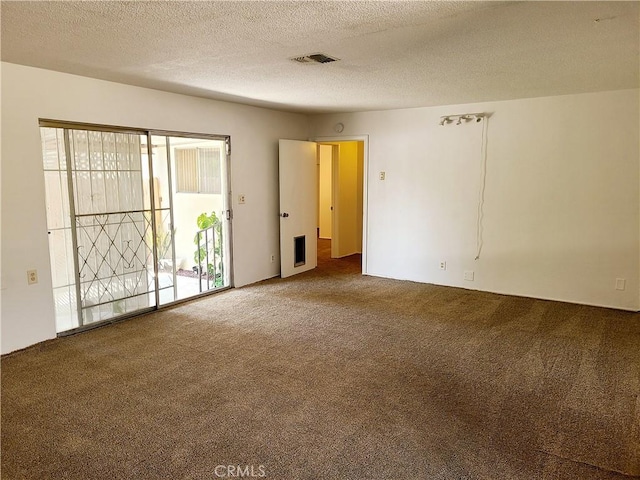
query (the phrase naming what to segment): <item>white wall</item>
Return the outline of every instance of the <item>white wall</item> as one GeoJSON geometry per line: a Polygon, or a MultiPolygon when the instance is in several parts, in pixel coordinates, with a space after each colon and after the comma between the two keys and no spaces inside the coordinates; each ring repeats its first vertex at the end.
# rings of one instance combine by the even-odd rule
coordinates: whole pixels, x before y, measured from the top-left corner
{"type": "Polygon", "coordinates": [[[640,217],[639,90],[618,91],[455,106],[347,114],[318,115],[311,118],[312,137],[333,136],[332,127],[339,122],[345,123],[344,136],[369,134],[368,222],[367,269],[374,275],[497,292],[636,310],[640,310],[640,217]],[[484,245],[480,259],[476,261],[476,228],[483,124],[439,127],[439,116],[466,112],[492,112],[488,127],[487,170],[483,230],[484,245]],[[616,277],[627,279],[625,291],[615,290],[616,277]],[[462,280],[465,269],[476,272],[474,282],[462,280]],[[445,271],[438,269],[441,259],[448,263],[445,271]],[[386,181],[379,181],[378,172],[386,171],[386,181]]]}
{"type": "Polygon", "coordinates": [[[2,289],[1,352],[6,353],[56,336],[55,329],[46,223],[44,187],[38,119],[42,118],[189,132],[231,135],[232,155],[231,167],[234,216],[233,228],[235,284],[239,286],[277,275],[279,262],[270,263],[270,254],[279,252],[278,191],[277,151],[279,138],[304,139],[308,137],[307,117],[300,115],[191,97],[10,64],[1,63],[2,121],[2,244],[2,289]],[[40,283],[27,287],[26,274],[27,269],[38,269],[40,283]],[[246,194],[246,205],[236,205],[237,193],[246,194]]]}
{"type": "Polygon", "coordinates": [[[277,275],[279,262],[270,263],[270,254],[279,252],[277,138],[336,137],[332,127],[339,121],[345,124],[344,136],[369,135],[368,222],[368,273],[375,275],[521,295],[640,310],[640,215],[639,90],[632,90],[444,107],[316,116],[311,118],[311,133],[305,116],[162,92],[27,67],[2,63],[1,209],[1,352],[6,353],[55,336],[38,119],[43,118],[168,130],[232,135],[232,162],[234,265],[235,285],[243,285],[277,275]],[[475,226],[480,162],[478,128],[470,125],[458,128],[437,126],[440,115],[481,111],[490,112],[483,251],[476,262],[475,226]],[[26,283],[26,270],[38,269],[40,283],[28,287],[26,283]],[[627,279],[625,291],[614,290],[615,278],[627,279]],[[462,280],[463,270],[475,271],[474,283],[462,280]],[[239,193],[246,194],[246,205],[236,205],[239,193]],[[438,270],[438,261],[447,260],[447,271],[438,270]],[[386,170],[386,181],[378,181],[378,171],[386,170]]]}

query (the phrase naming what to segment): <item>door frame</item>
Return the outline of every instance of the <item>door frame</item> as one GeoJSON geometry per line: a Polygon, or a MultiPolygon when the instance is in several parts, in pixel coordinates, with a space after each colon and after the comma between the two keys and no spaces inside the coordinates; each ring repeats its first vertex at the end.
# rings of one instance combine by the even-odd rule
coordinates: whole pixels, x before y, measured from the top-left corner
{"type": "Polygon", "coordinates": [[[368,274],[367,252],[368,250],[368,182],[369,160],[369,135],[328,136],[321,136],[313,137],[309,140],[317,143],[332,142],[360,141],[364,142],[363,155],[363,213],[362,252],[362,275],[368,274]]]}

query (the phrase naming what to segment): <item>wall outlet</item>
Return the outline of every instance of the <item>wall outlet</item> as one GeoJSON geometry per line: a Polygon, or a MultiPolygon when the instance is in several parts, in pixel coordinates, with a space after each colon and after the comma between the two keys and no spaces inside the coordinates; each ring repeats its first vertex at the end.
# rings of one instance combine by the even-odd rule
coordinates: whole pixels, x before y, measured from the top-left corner
{"type": "Polygon", "coordinates": [[[271,264],[272,263],[276,262],[275,261],[275,256],[273,253],[270,257],[271,264]]]}
{"type": "Polygon", "coordinates": [[[27,279],[28,285],[37,284],[38,282],[37,270],[28,270],[27,273],[27,279]]]}
{"type": "Polygon", "coordinates": [[[238,194],[238,203],[241,204],[245,204],[246,199],[244,194],[240,194],[239,196],[238,194]]]}
{"type": "Polygon", "coordinates": [[[464,271],[464,280],[469,281],[474,281],[474,271],[464,271]]]}
{"type": "Polygon", "coordinates": [[[441,261],[439,264],[439,269],[442,270],[446,270],[446,261],[441,261]]]}
{"type": "Polygon", "coordinates": [[[624,291],[626,287],[626,279],[621,278],[617,278],[615,284],[615,289],[617,290],[624,291]]]}
{"type": "Polygon", "coordinates": [[[381,180],[385,180],[386,176],[386,172],[385,171],[381,171],[379,174],[379,179],[381,180]]]}

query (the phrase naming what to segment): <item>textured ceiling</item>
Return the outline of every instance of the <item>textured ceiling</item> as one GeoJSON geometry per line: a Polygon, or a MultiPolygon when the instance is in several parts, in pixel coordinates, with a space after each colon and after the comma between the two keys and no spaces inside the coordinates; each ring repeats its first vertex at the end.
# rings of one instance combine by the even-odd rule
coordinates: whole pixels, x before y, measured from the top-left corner
{"type": "Polygon", "coordinates": [[[1,58],[5,61],[175,92],[308,113],[373,110],[453,104],[639,87],[639,2],[563,2],[323,1],[259,2],[199,1],[174,2],[154,1],[60,1],[26,2],[3,1],[1,5],[1,58]],[[320,52],[341,59],[331,64],[296,64],[289,58],[320,52]]]}

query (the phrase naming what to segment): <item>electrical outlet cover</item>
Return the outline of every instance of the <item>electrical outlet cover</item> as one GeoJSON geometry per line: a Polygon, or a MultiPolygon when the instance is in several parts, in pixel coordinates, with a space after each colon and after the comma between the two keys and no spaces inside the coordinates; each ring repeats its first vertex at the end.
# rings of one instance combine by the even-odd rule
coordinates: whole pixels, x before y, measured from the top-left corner
{"type": "Polygon", "coordinates": [[[37,270],[28,270],[27,273],[27,279],[28,285],[37,284],[38,282],[37,270]]]}

